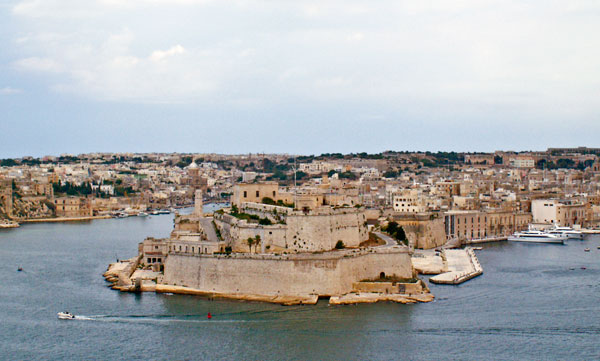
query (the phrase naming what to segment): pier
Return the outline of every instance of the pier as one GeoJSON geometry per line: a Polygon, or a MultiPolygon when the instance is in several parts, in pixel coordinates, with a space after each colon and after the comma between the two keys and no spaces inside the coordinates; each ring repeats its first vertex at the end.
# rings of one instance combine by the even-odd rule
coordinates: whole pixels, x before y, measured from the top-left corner
{"type": "Polygon", "coordinates": [[[464,249],[447,249],[443,251],[447,263],[447,267],[449,271],[430,278],[430,282],[438,284],[446,284],[457,285],[469,280],[482,274],[483,270],[472,248],[468,247],[464,249]]]}
{"type": "Polygon", "coordinates": [[[471,239],[465,240],[464,244],[475,244],[493,242],[506,241],[509,237],[504,235],[505,236],[488,237],[475,239],[471,239]]]}

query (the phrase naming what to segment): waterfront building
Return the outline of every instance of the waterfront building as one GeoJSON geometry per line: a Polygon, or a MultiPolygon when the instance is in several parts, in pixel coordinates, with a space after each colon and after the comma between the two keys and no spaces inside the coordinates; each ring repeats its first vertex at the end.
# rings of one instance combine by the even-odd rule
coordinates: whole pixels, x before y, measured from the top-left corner
{"type": "Polygon", "coordinates": [[[576,224],[581,225],[585,222],[586,216],[586,208],[584,204],[570,201],[562,201],[555,199],[537,199],[532,201],[531,206],[531,211],[534,223],[555,224],[559,226],[572,226],[576,224]]]}
{"type": "Polygon", "coordinates": [[[88,217],[93,215],[90,199],[83,197],[76,197],[59,197],[54,199],[54,204],[56,216],[61,217],[88,217]]]}

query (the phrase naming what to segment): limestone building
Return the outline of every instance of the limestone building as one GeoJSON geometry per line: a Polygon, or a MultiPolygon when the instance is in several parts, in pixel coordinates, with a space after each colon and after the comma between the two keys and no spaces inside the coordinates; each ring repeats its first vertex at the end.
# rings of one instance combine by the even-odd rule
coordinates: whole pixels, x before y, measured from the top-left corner
{"type": "Polygon", "coordinates": [[[82,197],[59,197],[54,199],[54,203],[56,216],[61,217],[85,217],[92,216],[93,214],[91,203],[90,199],[82,197]]]}
{"type": "Polygon", "coordinates": [[[532,200],[531,209],[534,224],[535,223],[555,224],[559,226],[564,226],[583,225],[586,218],[586,208],[584,204],[570,201],[561,201],[554,199],[538,199],[536,200],[532,200]]]}

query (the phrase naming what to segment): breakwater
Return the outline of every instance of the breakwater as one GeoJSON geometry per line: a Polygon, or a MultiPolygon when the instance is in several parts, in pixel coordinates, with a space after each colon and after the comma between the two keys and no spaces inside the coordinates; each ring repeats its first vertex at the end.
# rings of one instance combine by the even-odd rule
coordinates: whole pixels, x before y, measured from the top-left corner
{"type": "Polygon", "coordinates": [[[431,283],[458,285],[482,274],[483,270],[473,249],[469,247],[462,249],[447,249],[443,251],[449,271],[430,278],[431,283]]]}

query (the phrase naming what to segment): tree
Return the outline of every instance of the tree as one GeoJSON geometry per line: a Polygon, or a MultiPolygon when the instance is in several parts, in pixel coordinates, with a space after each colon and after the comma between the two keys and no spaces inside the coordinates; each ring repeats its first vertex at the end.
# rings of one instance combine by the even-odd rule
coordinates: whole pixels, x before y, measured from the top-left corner
{"type": "Polygon", "coordinates": [[[401,242],[405,244],[407,244],[407,240],[406,235],[403,229],[403,227],[399,226],[397,222],[392,221],[388,223],[388,225],[385,229],[386,232],[400,243],[401,242]]]}
{"type": "Polygon", "coordinates": [[[575,166],[575,162],[571,159],[567,158],[562,158],[558,160],[557,163],[558,168],[572,168],[575,166]]]}
{"type": "Polygon", "coordinates": [[[297,171],[296,174],[296,179],[300,180],[301,179],[305,178],[309,175],[308,174],[302,171],[297,171]]]}
{"type": "Polygon", "coordinates": [[[257,253],[257,249],[258,245],[262,244],[261,243],[261,239],[260,235],[256,235],[255,240],[255,253],[257,253]]]}
{"type": "Polygon", "coordinates": [[[259,219],[259,224],[262,225],[271,225],[273,224],[271,220],[269,218],[265,217],[259,219]]]}
{"type": "Polygon", "coordinates": [[[389,170],[385,172],[384,171],[383,177],[388,178],[396,178],[398,176],[398,172],[397,172],[393,170],[389,170]]]}
{"type": "Polygon", "coordinates": [[[345,247],[345,246],[342,240],[338,240],[335,246],[335,249],[344,249],[345,247]]]}
{"type": "Polygon", "coordinates": [[[253,245],[255,240],[253,239],[255,238],[249,237],[246,241],[249,247],[249,253],[251,253],[252,248],[252,244],[253,245]]]}
{"type": "Polygon", "coordinates": [[[348,171],[346,172],[339,173],[339,178],[343,179],[347,179],[354,180],[358,179],[357,175],[352,172],[348,171]]]}
{"type": "Polygon", "coordinates": [[[263,197],[261,201],[263,204],[272,205],[276,205],[276,203],[272,198],[268,197],[263,197]]]}
{"type": "Polygon", "coordinates": [[[8,167],[17,165],[17,162],[13,159],[4,159],[0,160],[0,166],[6,166],[8,167]]]}

